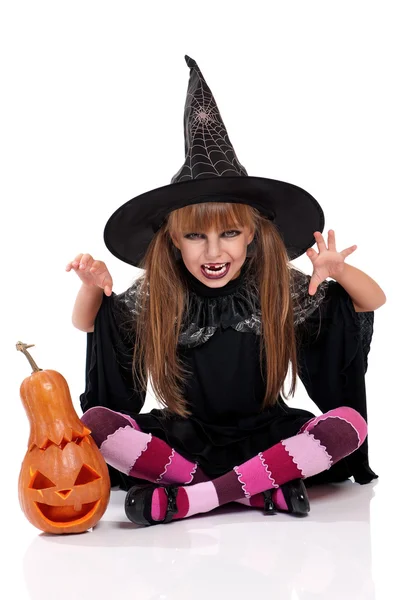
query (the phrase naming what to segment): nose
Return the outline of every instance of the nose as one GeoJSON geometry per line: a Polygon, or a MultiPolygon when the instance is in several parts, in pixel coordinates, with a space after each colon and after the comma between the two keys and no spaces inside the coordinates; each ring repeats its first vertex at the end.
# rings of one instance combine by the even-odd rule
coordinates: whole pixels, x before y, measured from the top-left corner
{"type": "Polygon", "coordinates": [[[63,489],[65,490],[60,490],[56,492],[61,498],[65,499],[69,496],[72,491],[72,489],[63,489]]]}
{"type": "Polygon", "coordinates": [[[222,255],[222,242],[217,234],[214,236],[208,236],[206,246],[206,250],[205,254],[207,262],[217,262],[222,255]]]}

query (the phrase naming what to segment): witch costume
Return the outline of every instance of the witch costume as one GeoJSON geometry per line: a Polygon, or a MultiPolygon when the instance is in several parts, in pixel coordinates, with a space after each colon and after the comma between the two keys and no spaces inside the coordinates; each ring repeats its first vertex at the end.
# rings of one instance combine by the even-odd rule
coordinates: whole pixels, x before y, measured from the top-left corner
{"type": "MultiPolygon", "coordinates": [[[[184,393],[191,414],[187,419],[158,408],[141,414],[147,390],[140,390],[132,374],[132,355],[135,341],[132,323],[139,313],[139,297],[142,281],[139,277],[125,292],[103,297],[92,332],[87,333],[86,386],[80,400],[83,412],[97,405],[132,416],[141,430],[165,441],[183,457],[196,462],[210,479],[222,475],[260,452],[297,433],[314,415],[308,411],[287,406],[280,394],[274,406],[261,409],[266,387],[260,368],[261,313],[258,296],[250,278],[246,260],[238,277],[219,288],[210,288],[193,276],[180,258],[177,265],[189,296],[189,304],[179,336],[177,351],[179,357],[193,374],[185,386],[184,393]]],[[[318,202],[304,190],[289,183],[258,177],[250,177],[237,158],[214,98],[196,62],[186,55],[190,76],[184,114],[185,162],[169,185],[141,194],[123,205],[109,218],[104,231],[105,244],[114,255],[125,262],[138,267],[151,240],[172,210],[191,204],[212,201],[245,203],[256,208],[277,226],[291,260],[301,255],[316,242],[312,232],[324,230],[324,214],[318,202]]],[[[294,321],[299,342],[297,350],[299,376],[309,396],[322,413],[341,406],[352,407],[367,421],[365,379],[367,360],[373,333],[374,311],[356,313],[350,296],[338,282],[331,280],[322,281],[313,297],[308,294],[310,276],[293,270],[291,292],[294,303],[294,321]]],[[[361,485],[378,477],[369,466],[367,439],[357,450],[325,471],[305,480],[306,485],[342,481],[352,476],[361,485]]],[[[128,490],[137,480],[109,466],[112,484],[128,490]]]]}

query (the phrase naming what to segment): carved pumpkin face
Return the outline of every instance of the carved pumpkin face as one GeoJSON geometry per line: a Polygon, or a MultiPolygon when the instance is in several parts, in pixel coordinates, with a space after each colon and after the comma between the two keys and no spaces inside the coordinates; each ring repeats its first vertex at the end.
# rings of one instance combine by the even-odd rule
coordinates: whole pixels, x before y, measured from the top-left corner
{"type": "Polygon", "coordinates": [[[97,523],[105,511],[109,500],[110,487],[108,470],[91,436],[86,435],[73,441],[65,441],[58,446],[50,442],[46,448],[33,447],[28,452],[22,465],[20,476],[20,489],[25,491],[20,496],[21,505],[31,523],[46,532],[59,533],[75,533],[85,531],[97,523]]]}
{"type": "Polygon", "coordinates": [[[20,388],[20,395],[30,422],[30,433],[27,452],[21,467],[18,486],[20,505],[28,520],[35,526],[44,531],[58,534],[65,533],[80,533],[96,525],[105,511],[110,498],[110,481],[108,468],[90,433],[78,417],[74,409],[68,384],[63,376],[57,370],[40,370],[26,349],[31,346],[18,341],[16,347],[26,355],[33,369],[32,375],[24,379],[20,388]]]}

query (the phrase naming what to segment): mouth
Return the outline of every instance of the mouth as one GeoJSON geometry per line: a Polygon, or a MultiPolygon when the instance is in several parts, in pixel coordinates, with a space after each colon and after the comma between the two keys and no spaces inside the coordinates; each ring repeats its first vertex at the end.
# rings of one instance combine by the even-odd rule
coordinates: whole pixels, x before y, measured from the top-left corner
{"type": "Polygon", "coordinates": [[[219,265],[201,265],[201,271],[204,276],[208,279],[220,279],[224,277],[228,272],[230,268],[231,263],[227,262],[228,263],[222,263],[219,265]]]}
{"type": "Polygon", "coordinates": [[[39,513],[52,525],[58,525],[64,523],[68,525],[72,525],[78,523],[81,519],[86,518],[86,521],[95,512],[99,504],[99,500],[90,503],[82,504],[80,509],[76,510],[73,506],[63,506],[65,507],[47,505],[39,502],[34,502],[39,513]]]}

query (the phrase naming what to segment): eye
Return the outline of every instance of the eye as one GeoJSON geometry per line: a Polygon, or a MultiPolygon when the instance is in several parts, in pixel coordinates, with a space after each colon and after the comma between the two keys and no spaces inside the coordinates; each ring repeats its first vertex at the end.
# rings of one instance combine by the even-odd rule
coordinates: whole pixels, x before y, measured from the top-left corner
{"type": "Polygon", "coordinates": [[[193,233],[189,233],[191,234],[186,234],[184,237],[188,239],[197,239],[196,236],[199,236],[203,234],[193,233]]]}
{"type": "Polygon", "coordinates": [[[32,489],[40,490],[42,489],[46,489],[51,487],[55,487],[55,483],[54,483],[48,478],[39,471],[36,471],[32,477],[28,487],[32,489]]]}
{"type": "MultiPolygon", "coordinates": [[[[241,232],[237,230],[229,230],[225,232],[224,231],[223,235],[228,238],[230,238],[237,237],[241,232]],[[234,234],[232,235],[226,235],[228,234],[234,234]]],[[[184,237],[188,239],[197,239],[197,236],[201,236],[205,234],[193,233],[189,233],[191,234],[186,234],[184,237]]]]}
{"type": "Polygon", "coordinates": [[[96,471],[95,471],[87,465],[84,464],[80,470],[78,475],[74,484],[75,486],[79,485],[83,485],[87,483],[89,483],[98,479],[100,479],[100,477],[96,471]]]}

